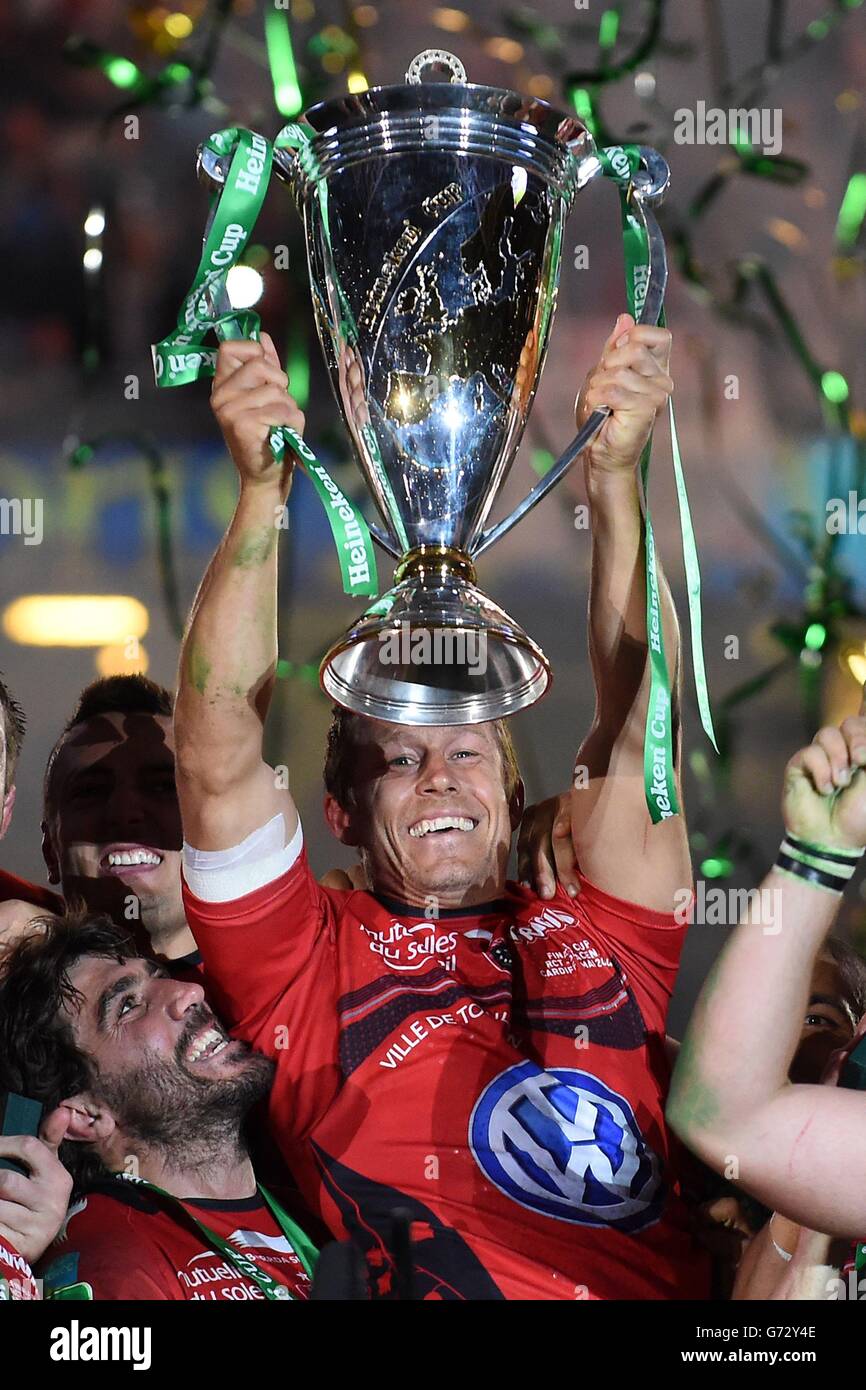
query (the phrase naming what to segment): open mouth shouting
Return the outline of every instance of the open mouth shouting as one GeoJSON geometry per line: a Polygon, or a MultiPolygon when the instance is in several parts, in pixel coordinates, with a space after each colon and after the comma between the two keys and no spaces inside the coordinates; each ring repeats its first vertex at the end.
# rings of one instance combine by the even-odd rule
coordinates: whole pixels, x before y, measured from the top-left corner
{"type": "Polygon", "coordinates": [[[117,843],[108,847],[101,857],[99,865],[100,873],[111,876],[128,877],[151,873],[163,863],[164,855],[151,847],[132,843],[117,843]]]}
{"type": "Polygon", "coordinates": [[[475,818],[451,815],[444,815],[436,817],[421,819],[409,827],[409,835],[415,838],[423,838],[430,835],[447,837],[472,832],[476,827],[478,822],[475,818]]]}

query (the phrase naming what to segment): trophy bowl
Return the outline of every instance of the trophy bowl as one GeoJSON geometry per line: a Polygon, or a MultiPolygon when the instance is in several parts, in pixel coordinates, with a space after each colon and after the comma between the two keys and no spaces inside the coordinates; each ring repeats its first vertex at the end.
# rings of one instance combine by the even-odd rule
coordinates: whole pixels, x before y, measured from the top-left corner
{"type": "MultiPolygon", "coordinates": [[[[591,134],[579,119],[515,92],[467,83],[459,59],[434,49],[415,58],[402,85],[365,90],[314,106],[302,118],[307,137],[296,152],[276,148],[274,169],[289,185],[304,219],[314,315],[333,389],[360,468],[384,525],[370,527],[375,540],[398,561],[393,588],[374,602],[327,654],[320,669],[321,687],[340,705],[366,716],[425,725],[476,723],[509,715],[541,698],[552,678],[549,663],[536,643],[478,587],[474,560],[550,490],[591,440],[609,412],[596,410],[558,462],[507,518],[490,528],[487,520],[517,453],[542,370],[555,309],[564,225],[576,193],[602,171],[591,134]],[[420,80],[430,66],[450,70],[451,82],[420,80]]],[[[642,151],[642,167],[628,194],[650,237],[651,272],[640,321],[657,322],[667,274],[663,242],[648,206],[663,197],[668,167],[654,151],[642,151]]]]}

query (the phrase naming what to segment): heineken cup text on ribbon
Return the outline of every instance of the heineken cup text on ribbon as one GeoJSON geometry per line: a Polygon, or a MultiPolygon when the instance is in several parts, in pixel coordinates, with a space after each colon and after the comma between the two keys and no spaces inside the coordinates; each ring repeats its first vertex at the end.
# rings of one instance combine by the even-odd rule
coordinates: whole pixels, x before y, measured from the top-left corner
{"type": "MultiPolygon", "coordinates": [[[[209,331],[221,339],[259,336],[259,318],[252,311],[234,312],[225,287],[229,270],[238,263],[253,230],[267,190],[274,150],[265,138],[253,132],[231,128],[211,136],[204,149],[217,159],[231,158],[223,188],[215,193],[202,253],[194,282],[182,305],[176,331],[152,348],[157,386],[178,386],[215,373],[217,352],[202,345],[209,331]]],[[[276,463],[282,463],[288,448],[299,458],[324,505],[336,547],[345,591],[355,596],[374,596],[378,590],[376,566],[370,534],[363,516],[331,478],[314,453],[295,431],[281,426],[271,431],[269,442],[276,463]]]]}

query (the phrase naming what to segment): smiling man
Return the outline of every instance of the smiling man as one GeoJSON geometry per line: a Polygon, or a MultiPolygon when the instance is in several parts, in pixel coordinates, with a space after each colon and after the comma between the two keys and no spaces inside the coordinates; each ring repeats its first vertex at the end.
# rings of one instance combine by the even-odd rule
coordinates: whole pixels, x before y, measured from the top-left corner
{"type": "MultiPolygon", "coordinates": [[[[215,1005],[237,1033],[277,1062],[270,1106],[271,1128],[308,1201],[337,1236],[351,1236],[367,1256],[371,1297],[389,1297],[400,1279],[393,1252],[394,1212],[409,1213],[418,1297],[435,1299],[701,1297],[707,1268],[691,1243],[662,1117],[666,1087],[665,1018],[685,929],[673,916],[676,895],[691,879],[685,828],[680,817],[652,826],[644,796],[643,738],[648,689],[643,538],[635,468],[659,407],[669,399],[669,334],[622,318],[577,404],[580,420],[599,403],[614,407],[586,462],[594,534],[590,630],[598,703],[596,720],[577,757],[587,771],[573,795],[572,826],[583,877],[577,900],[561,889],[548,902],[505,878],[512,837],[521,816],[523,789],[507,724],[420,728],[334,714],[325,764],[326,816],[337,838],[361,851],[371,890],[325,889],[312,877],[295,804],[262,755],[263,725],[276,673],[277,540],[292,467],[275,468],[267,447],[270,426],[304,427],[270,340],[222,345],[211,401],[241,478],[237,511],[200,588],[183,651],[176,716],[177,776],[183,818],[187,916],[202,952],[215,1005]]],[[[672,673],[677,661],[676,616],[663,586],[662,609],[672,673]]]]}
{"type": "Polygon", "coordinates": [[[182,832],[175,780],[171,693],[142,675],[104,678],[85,688],[48,761],[44,784],[43,853],[52,883],[61,885],[66,902],[83,901],[92,912],[104,912],[133,933],[141,926],[154,953],[180,966],[196,967],[196,945],[185,920],[180,875],[182,832]]]}
{"type": "MultiPolygon", "coordinates": [[[[29,929],[31,921],[37,916],[62,910],[62,900],[46,888],[33,884],[6,870],[0,869],[0,954],[29,929]]],[[[2,793],[0,804],[0,840],[6,835],[12,817],[16,796],[16,771],[26,728],[24,711],[0,678],[0,786],[2,793]]]]}
{"type": "Polygon", "coordinates": [[[86,914],[45,922],[45,930],[20,942],[6,959],[0,984],[0,1084],[40,1101],[51,1117],[65,1113],[66,1127],[59,1155],[74,1178],[76,1198],[55,1250],[46,1256],[46,1290],[81,1284],[97,1299],[214,1299],[307,1298],[313,1248],[275,1200],[258,1185],[241,1129],[250,1108],[268,1093],[274,1064],[239,1041],[232,1041],[205,1002],[201,986],[174,980],[158,962],[137,956],[128,937],[104,917],[86,914]]]}

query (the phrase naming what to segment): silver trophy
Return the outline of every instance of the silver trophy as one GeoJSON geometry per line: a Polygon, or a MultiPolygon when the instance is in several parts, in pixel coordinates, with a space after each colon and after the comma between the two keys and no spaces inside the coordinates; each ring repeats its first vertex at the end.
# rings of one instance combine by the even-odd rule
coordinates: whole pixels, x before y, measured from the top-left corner
{"type": "MultiPolygon", "coordinates": [[[[332,384],[361,469],[384,524],[370,527],[375,540],[398,561],[394,587],[378,599],[327,654],[319,672],[323,688],[336,702],[359,714],[420,725],[476,723],[510,715],[542,697],[552,676],[541,648],[476,583],[475,560],[547,494],[593,438],[609,411],[595,411],[562,456],[508,517],[491,526],[487,520],[520,444],[545,357],[556,300],[564,225],[576,192],[602,172],[592,137],[581,121],[541,101],[496,88],[469,84],[458,58],[430,49],[411,63],[405,85],[372,89],[316,105],[302,119],[313,136],[299,152],[276,151],[274,171],[289,184],[304,217],[314,313],[332,384]],[[421,81],[431,66],[450,71],[451,81],[421,81]]],[[[646,148],[630,189],[631,207],[648,232],[652,264],[640,321],[657,323],[666,284],[665,246],[650,207],[664,196],[669,168],[658,154],[646,148]]]]}

